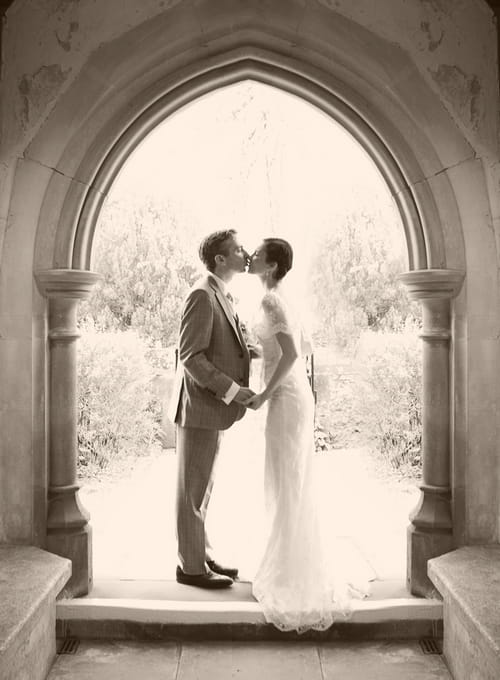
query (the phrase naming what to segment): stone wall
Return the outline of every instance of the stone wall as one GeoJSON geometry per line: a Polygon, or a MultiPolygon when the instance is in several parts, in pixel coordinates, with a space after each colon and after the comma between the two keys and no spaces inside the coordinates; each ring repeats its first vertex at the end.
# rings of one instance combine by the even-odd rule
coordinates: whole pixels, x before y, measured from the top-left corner
{"type": "Polygon", "coordinates": [[[299,0],[229,3],[222,0],[108,0],[103,2],[17,0],[7,12],[4,30],[0,114],[2,130],[0,157],[0,418],[0,542],[44,543],[48,475],[46,302],[34,283],[32,269],[71,266],[70,248],[79,204],[94,182],[97,166],[89,162],[111,147],[133,117],[153,101],[172,78],[194,63],[210,66],[225,49],[235,54],[249,47],[265,61],[273,50],[291,70],[306,66],[311,82],[316,77],[342,96],[378,134],[402,168],[413,198],[420,207],[428,266],[466,270],[466,283],[455,303],[453,353],[454,432],[453,443],[453,483],[457,542],[490,542],[498,539],[498,458],[499,390],[497,378],[500,334],[497,247],[500,222],[499,191],[497,38],[492,12],[482,0],[424,0],[410,3],[400,0],[374,3],[370,0],[299,0]]]}

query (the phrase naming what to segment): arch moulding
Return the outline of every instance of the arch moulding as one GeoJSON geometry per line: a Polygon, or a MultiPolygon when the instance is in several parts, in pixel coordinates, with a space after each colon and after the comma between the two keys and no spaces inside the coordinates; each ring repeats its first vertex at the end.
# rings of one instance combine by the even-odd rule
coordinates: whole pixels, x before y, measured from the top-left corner
{"type": "MultiPolygon", "coordinates": [[[[404,102],[380,92],[380,84],[372,81],[369,70],[362,76],[349,72],[333,61],[328,61],[329,70],[325,70],[325,58],[307,50],[308,59],[298,59],[285,50],[277,51],[275,37],[261,32],[249,43],[247,32],[233,35],[231,49],[214,50],[201,58],[198,49],[193,49],[193,60],[177,68],[169,66],[169,60],[165,58],[161,74],[141,89],[137,84],[141,74],[134,73],[118,92],[108,92],[95,108],[88,105],[89,113],[80,117],[80,125],[66,141],[55,169],[73,180],[62,192],[57,176],[50,181],[42,205],[35,246],[34,269],[57,267],[89,268],[93,232],[100,209],[119,170],[134,149],[158,124],[190,102],[216,89],[246,79],[251,79],[282,89],[311,103],[343,126],[362,146],[380,171],[399,209],[406,237],[410,270],[451,266],[462,268],[465,262],[459,215],[451,184],[444,176],[436,194],[426,180],[430,173],[443,170],[442,164],[424,127],[407,114],[404,102]],[[452,249],[448,246],[450,225],[455,231],[452,249]],[[446,215],[448,233],[443,232],[441,215],[446,215]]],[[[62,111],[53,117],[64,119],[64,101],[62,111]]]]}
{"type": "MultiPolygon", "coordinates": [[[[111,91],[94,111],[90,108],[79,129],[67,141],[61,158],[73,158],[75,181],[69,181],[61,191],[61,178],[55,173],[48,185],[40,214],[34,250],[34,272],[42,297],[39,306],[48,305],[49,364],[51,392],[56,396],[62,379],[73,395],[72,401],[57,397],[58,416],[54,415],[55,403],[48,401],[50,436],[50,477],[48,493],[48,544],[51,550],[73,559],[73,575],[67,592],[84,595],[92,579],[91,538],[86,511],[80,506],[76,481],[75,374],[76,302],[88,294],[95,280],[90,270],[92,241],[99,213],[114,180],[134,148],[163,120],[193,100],[216,89],[248,78],[283,89],[315,105],[347,129],[369,154],[385,180],[400,211],[408,247],[409,273],[402,278],[415,298],[424,300],[425,326],[423,336],[428,348],[428,369],[424,358],[424,470],[421,502],[412,517],[408,541],[408,578],[412,592],[423,596],[431,592],[426,572],[426,560],[453,548],[450,467],[451,419],[449,353],[452,334],[451,301],[458,293],[465,273],[456,266],[465,261],[460,223],[451,185],[444,178],[437,197],[426,183],[419,157],[419,144],[406,142],[402,127],[386,116],[383,106],[375,107],[355,85],[361,80],[356,76],[348,83],[331,62],[331,70],[320,69],[313,59],[299,59],[276,51],[262,45],[263,34],[255,44],[238,44],[238,36],[232,36],[237,46],[209,54],[173,70],[165,59],[162,75],[142,90],[130,79],[131,99],[111,91]],[[447,240],[439,217],[443,211],[456,217],[452,257],[447,256],[447,240]],[[442,426],[436,434],[435,418],[426,416],[426,394],[434,405],[438,399],[442,426]],[[94,134],[82,135],[82,131],[92,129],[94,134]],[[446,269],[449,259],[455,268],[446,269]]],[[[433,148],[423,128],[415,127],[415,139],[422,138],[422,148],[433,148]]],[[[401,120],[406,116],[401,105],[401,120]]]]}
{"type": "MultiPolygon", "coordinates": [[[[71,266],[89,268],[92,238],[101,207],[119,170],[138,144],[159,124],[169,116],[196,99],[215,90],[243,80],[251,79],[283,90],[309,102],[324,112],[346,129],[368,153],[379,170],[399,208],[407,242],[410,269],[422,269],[428,266],[427,240],[424,231],[422,216],[428,216],[429,208],[420,207],[407,180],[402,166],[369,121],[363,118],[344,98],[320,82],[317,73],[307,75],[289,63],[281,64],[275,54],[259,51],[258,55],[247,56],[252,50],[240,50],[236,53],[221,54],[219,62],[210,69],[193,64],[192,72],[188,75],[185,70],[177,75],[167,91],[131,120],[107,154],[101,161],[92,183],[92,191],[86,196],[78,218],[73,244],[67,243],[68,256],[72,249],[71,266]]],[[[96,158],[85,158],[84,163],[96,167],[96,158]]]]}

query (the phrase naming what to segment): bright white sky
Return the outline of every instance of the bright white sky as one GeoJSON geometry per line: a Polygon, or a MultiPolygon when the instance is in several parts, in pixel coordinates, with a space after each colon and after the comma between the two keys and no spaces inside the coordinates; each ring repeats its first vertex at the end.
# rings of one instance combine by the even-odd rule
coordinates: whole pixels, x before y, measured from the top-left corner
{"type": "Polygon", "coordinates": [[[294,247],[296,276],[307,270],[308,257],[318,237],[354,212],[372,215],[391,246],[405,258],[406,254],[403,231],[399,216],[386,186],[374,164],[357,142],[339,125],[318,109],[299,98],[272,87],[252,81],[244,81],[218,90],[195,101],[171,116],[145,139],[127,161],[112,189],[110,201],[139,201],[149,194],[159,201],[170,200],[177,208],[178,220],[192,236],[194,249],[205,234],[220,228],[236,228],[247,250],[251,253],[263,236],[277,235],[288,239],[294,247]]]}

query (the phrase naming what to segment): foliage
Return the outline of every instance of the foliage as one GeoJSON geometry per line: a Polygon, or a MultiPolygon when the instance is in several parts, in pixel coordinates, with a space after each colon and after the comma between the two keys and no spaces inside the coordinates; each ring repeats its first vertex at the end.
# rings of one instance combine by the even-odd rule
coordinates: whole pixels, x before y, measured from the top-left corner
{"type": "Polygon", "coordinates": [[[155,440],[159,428],[160,406],[151,387],[155,372],[146,358],[147,346],[134,331],[100,333],[90,326],[85,326],[79,345],[78,377],[79,385],[78,424],[79,472],[89,474],[107,467],[111,460],[127,454],[140,455],[147,452],[155,440]]]}
{"type": "Polygon", "coordinates": [[[328,450],[334,448],[344,448],[367,443],[369,429],[365,421],[365,415],[360,408],[359,400],[360,386],[363,378],[354,360],[346,357],[344,353],[332,346],[315,348],[315,377],[316,405],[315,417],[316,425],[316,450],[328,450]]]}
{"type": "Polygon", "coordinates": [[[316,449],[356,445],[370,440],[392,466],[413,474],[419,470],[421,441],[421,349],[418,338],[420,311],[418,303],[410,301],[404,288],[397,278],[404,266],[401,253],[394,247],[385,225],[376,223],[374,216],[353,214],[330,230],[318,244],[311,277],[313,294],[316,301],[316,317],[322,322],[315,333],[318,401],[316,411],[316,449]]]}
{"type": "MultiPolygon", "coordinates": [[[[92,268],[104,276],[91,298],[82,306],[80,318],[86,330],[81,344],[80,379],[80,466],[104,467],[123,451],[141,452],[153,441],[158,431],[159,407],[150,385],[155,366],[170,370],[173,362],[172,345],[176,342],[182,300],[197,276],[199,265],[189,226],[180,228],[177,208],[157,201],[126,202],[108,204],[97,231],[92,268]]],[[[357,444],[368,434],[394,466],[418,466],[420,453],[420,352],[415,330],[419,316],[418,306],[410,301],[396,276],[403,270],[403,257],[392,247],[383,225],[375,223],[375,217],[356,213],[331,228],[318,242],[310,279],[320,327],[315,334],[316,357],[320,349],[337,350],[352,363],[348,366],[316,366],[316,387],[318,394],[315,429],[316,451],[357,444]]]]}
{"type": "Polygon", "coordinates": [[[422,356],[417,324],[408,322],[400,333],[365,331],[361,336],[357,357],[364,367],[365,377],[363,388],[360,392],[360,403],[366,422],[371,428],[377,447],[395,469],[403,468],[407,471],[419,471],[421,463],[421,435],[422,421],[421,402],[422,356]]]}
{"type": "Polygon", "coordinates": [[[384,226],[376,224],[373,216],[361,214],[348,216],[341,224],[337,224],[319,241],[312,271],[312,291],[316,300],[316,316],[322,322],[314,339],[321,344],[334,343],[347,350],[353,350],[361,332],[365,330],[395,330],[404,323],[407,318],[418,318],[418,305],[409,301],[403,286],[397,281],[397,275],[403,270],[403,261],[400,253],[390,249],[384,226]]]}
{"type": "Polygon", "coordinates": [[[332,433],[327,427],[323,425],[319,419],[316,418],[314,428],[314,436],[315,452],[322,452],[327,451],[335,447],[335,437],[332,433]]]}
{"type": "Polygon", "coordinates": [[[112,203],[105,209],[98,228],[93,269],[103,275],[103,280],[96,286],[92,296],[82,307],[80,317],[91,321],[99,330],[134,330],[152,346],[165,347],[176,342],[181,305],[185,294],[196,278],[196,256],[186,234],[183,234],[167,203],[160,205],[149,200],[139,203],[112,203]]]}

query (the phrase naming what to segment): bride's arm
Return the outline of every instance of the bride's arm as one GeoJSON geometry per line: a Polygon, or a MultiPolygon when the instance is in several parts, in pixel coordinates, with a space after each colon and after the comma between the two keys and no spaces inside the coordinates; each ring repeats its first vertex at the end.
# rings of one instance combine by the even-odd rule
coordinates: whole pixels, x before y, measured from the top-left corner
{"type": "Polygon", "coordinates": [[[262,392],[251,397],[245,404],[246,406],[257,410],[271,395],[282,382],[299,356],[293,336],[283,332],[278,332],[275,337],[281,348],[282,355],[268,383],[262,392]]]}

